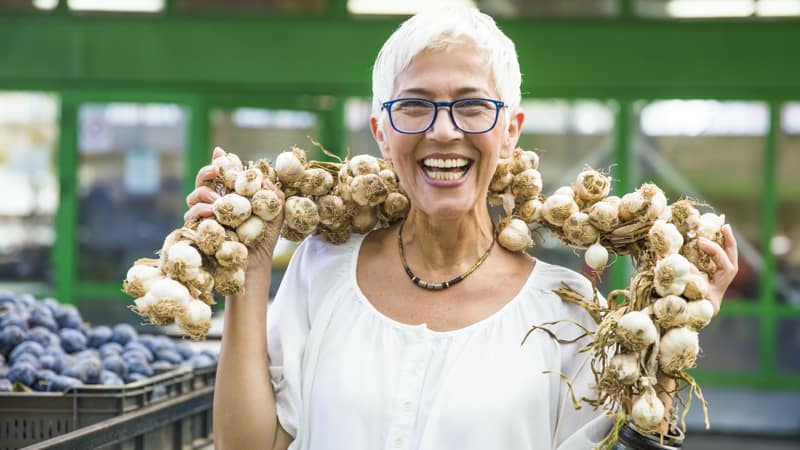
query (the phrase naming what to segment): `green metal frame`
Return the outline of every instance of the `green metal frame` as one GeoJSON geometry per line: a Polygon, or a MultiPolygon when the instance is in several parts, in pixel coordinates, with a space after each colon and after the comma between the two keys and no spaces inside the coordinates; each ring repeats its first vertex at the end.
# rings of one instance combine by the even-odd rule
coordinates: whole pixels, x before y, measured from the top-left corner
{"type": "MultiPolygon", "coordinates": [[[[56,295],[65,302],[81,297],[125,299],[116,285],[79,282],[76,277],[78,128],[78,108],[85,102],[167,102],[181,104],[190,110],[185,192],[191,190],[195,172],[207,162],[211,148],[209,118],[211,109],[243,106],[314,111],[321,122],[321,142],[340,156],[345,153],[344,102],[349,96],[368,97],[370,92],[369,70],[380,45],[399,23],[398,17],[361,18],[348,16],[345,0],[330,0],[327,14],[316,16],[261,14],[176,15],[170,0],[164,13],[153,15],[76,15],[67,10],[63,1],[55,11],[44,13],[6,13],[0,19],[0,38],[5,52],[0,60],[0,90],[54,90],[61,98],[58,168],[61,188],[53,262],[56,270],[56,295]]],[[[779,112],[783,102],[800,99],[800,59],[788,57],[800,39],[800,20],[761,21],[729,20],[656,21],[633,18],[630,0],[621,0],[619,17],[589,20],[499,20],[499,24],[517,44],[524,78],[523,91],[526,98],[598,99],[617,103],[614,155],[616,187],[626,192],[633,188],[630,155],[632,102],[639,100],[683,98],[759,100],[769,103],[771,127],[764,141],[762,247],[767,249],[776,227],[779,112]]],[[[721,315],[759,320],[761,361],[757,373],[697,371],[697,379],[708,384],[800,389],[800,375],[776,374],[776,326],[778,318],[800,318],[800,309],[778,304],[774,297],[775,257],[765,252],[760,296],[747,302],[728,301],[721,315]]],[[[626,285],[629,274],[620,263],[610,273],[615,286],[626,285]]]]}

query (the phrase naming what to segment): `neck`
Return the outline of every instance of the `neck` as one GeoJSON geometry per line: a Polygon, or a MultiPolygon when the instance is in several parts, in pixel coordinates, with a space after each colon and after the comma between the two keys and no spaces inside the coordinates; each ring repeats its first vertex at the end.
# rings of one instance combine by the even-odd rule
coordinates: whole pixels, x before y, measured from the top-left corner
{"type": "Polygon", "coordinates": [[[474,264],[486,251],[492,243],[494,230],[487,208],[482,208],[464,216],[450,219],[434,218],[412,208],[409,212],[403,230],[403,240],[407,262],[419,276],[429,276],[434,279],[443,279],[460,274],[474,264]]]}

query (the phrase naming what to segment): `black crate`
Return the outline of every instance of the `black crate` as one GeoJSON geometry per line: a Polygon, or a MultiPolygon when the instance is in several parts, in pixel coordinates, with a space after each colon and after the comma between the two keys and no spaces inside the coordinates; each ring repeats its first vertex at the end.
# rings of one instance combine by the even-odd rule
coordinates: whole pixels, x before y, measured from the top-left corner
{"type": "Polygon", "coordinates": [[[111,448],[123,450],[142,448],[151,449],[194,448],[192,442],[208,439],[211,433],[211,394],[216,371],[215,367],[199,369],[182,368],[122,386],[82,386],[63,393],[0,393],[0,450],[16,449],[35,444],[35,448],[83,448],[70,446],[68,436],[75,435],[87,442],[93,442],[91,448],[101,447],[105,444],[115,444],[111,448]],[[193,409],[185,414],[180,413],[184,402],[193,409]],[[135,425],[143,427],[141,434],[130,427],[135,425]],[[156,418],[160,421],[154,424],[152,419],[156,418]],[[166,410],[160,404],[171,409],[166,410]]]}

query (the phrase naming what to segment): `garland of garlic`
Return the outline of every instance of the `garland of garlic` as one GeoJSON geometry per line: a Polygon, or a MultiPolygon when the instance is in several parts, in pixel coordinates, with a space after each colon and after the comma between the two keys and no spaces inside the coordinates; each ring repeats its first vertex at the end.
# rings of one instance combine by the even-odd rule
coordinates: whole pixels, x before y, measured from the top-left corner
{"type": "MultiPolygon", "coordinates": [[[[502,206],[506,216],[499,220],[498,242],[510,251],[521,251],[532,245],[531,227],[543,227],[571,247],[585,249],[585,263],[599,275],[607,264],[609,253],[631,256],[637,272],[628,289],[610,292],[608,306],[601,305],[597,298],[586,298],[566,285],[555,292],[564,300],[584,307],[598,324],[596,331],[584,330],[591,340],[581,351],[590,353],[598,394],[596,399],[574,399],[576,408],[583,401],[617,414],[617,425],[599,448],[612,448],[620,425],[629,417],[641,431],[656,432],[664,416],[664,407],[654,389],[658,371],[688,385],[691,391],[683,413],[685,417],[693,393],[705,404],[701,391],[686,370],[694,366],[699,349],[697,332],[711,321],[713,306],[707,298],[708,278],[716,269],[712,260],[696,244],[700,236],[722,243],[724,215],[700,214],[697,203],[684,198],[669,206],[663,191],[651,183],[621,197],[609,196],[611,179],[599,171],[587,169],[578,174],[574,184],[557,189],[549,198],[543,195],[538,153],[517,148],[510,158],[500,161],[489,187],[489,203],[502,206]]],[[[266,177],[285,193],[283,237],[296,242],[316,232],[332,243],[344,243],[354,231],[361,234],[404,218],[410,205],[390,162],[361,154],[337,163],[309,161],[302,149],[295,147],[278,155],[274,168],[265,159],[245,164],[232,152],[213,161],[221,173],[211,186],[221,197],[213,204],[214,217],[189,223],[167,235],[157,259],[138,259],[128,272],[122,289],[136,299],[131,309],[157,326],[175,323],[190,339],[203,339],[209,331],[213,294],[233,295],[243,293],[248,248],[260,244],[266,237],[266,225],[280,214],[281,204],[275,192],[261,187],[266,177]]],[[[547,331],[546,325],[531,328],[547,331]]]]}

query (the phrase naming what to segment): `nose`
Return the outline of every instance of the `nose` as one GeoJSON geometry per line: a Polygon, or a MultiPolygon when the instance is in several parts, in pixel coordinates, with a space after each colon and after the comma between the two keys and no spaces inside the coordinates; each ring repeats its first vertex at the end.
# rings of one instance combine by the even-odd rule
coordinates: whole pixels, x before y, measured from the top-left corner
{"type": "Polygon", "coordinates": [[[445,141],[449,141],[461,138],[463,134],[456,126],[452,119],[450,112],[450,107],[443,105],[439,105],[437,108],[437,112],[433,122],[428,130],[425,134],[431,139],[445,141]]]}

